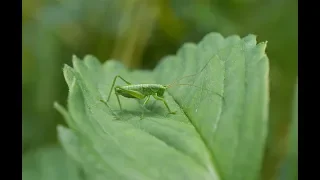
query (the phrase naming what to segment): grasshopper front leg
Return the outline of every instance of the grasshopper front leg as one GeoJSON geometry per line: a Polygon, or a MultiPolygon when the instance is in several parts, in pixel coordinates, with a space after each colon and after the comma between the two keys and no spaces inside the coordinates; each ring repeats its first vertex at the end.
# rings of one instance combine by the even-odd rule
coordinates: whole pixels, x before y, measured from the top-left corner
{"type": "Polygon", "coordinates": [[[122,111],[122,106],[119,98],[119,94],[115,91],[115,95],[116,95],[119,106],[121,111],[122,111]]]}
{"type": "Polygon", "coordinates": [[[150,97],[151,96],[147,96],[146,100],[144,101],[143,106],[143,108],[148,101],[149,101],[150,97]]]}
{"type": "Polygon", "coordinates": [[[150,97],[150,95],[148,96],[147,97],[142,106],[143,107],[143,111],[141,116],[140,119],[143,119],[144,115],[144,108],[145,104],[149,101],[150,97]]]}
{"type": "MultiPolygon", "coordinates": [[[[112,89],[113,89],[117,78],[119,78],[125,82],[126,84],[131,85],[131,83],[127,81],[123,78],[120,76],[119,75],[115,76],[115,77],[112,84],[108,97],[107,101],[109,101],[111,95],[112,89]]],[[[119,101],[118,95],[116,93],[118,100],[119,101]]]]}
{"type": "MultiPolygon", "coordinates": [[[[123,78],[120,76],[118,75],[114,77],[112,85],[110,90],[109,93],[107,101],[109,101],[111,94],[112,90],[117,88],[118,87],[114,88],[116,80],[118,79],[116,78],[119,78],[125,82],[126,84],[131,85],[131,83],[127,81],[123,78]]],[[[119,94],[115,91],[115,92],[119,106],[120,106],[120,110],[122,110],[122,108],[121,103],[119,98],[119,94]]],[[[99,100],[102,102],[106,104],[107,104],[107,102],[103,100],[99,100]]]]}

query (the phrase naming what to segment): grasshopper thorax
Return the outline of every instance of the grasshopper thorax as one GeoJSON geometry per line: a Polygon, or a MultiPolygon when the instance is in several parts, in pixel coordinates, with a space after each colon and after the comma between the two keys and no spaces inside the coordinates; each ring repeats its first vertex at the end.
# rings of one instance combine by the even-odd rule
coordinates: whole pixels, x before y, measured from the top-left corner
{"type": "Polygon", "coordinates": [[[168,87],[160,84],[137,84],[135,85],[128,85],[120,87],[117,87],[115,88],[116,92],[122,95],[127,94],[128,91],[135,91],[140,93],[145,96],[152,95],[158,94],[156,95],[163,98],[164,93],[167,88],[168,87]]]}
{"type": "Polygon", "coordinates": [[[157,96],[162,97],[164,96],[164,93],[167,88],[166,86],[159,84],[143,84],[144,88],[144,92],[147,94],[157,94],[157,96]]]}

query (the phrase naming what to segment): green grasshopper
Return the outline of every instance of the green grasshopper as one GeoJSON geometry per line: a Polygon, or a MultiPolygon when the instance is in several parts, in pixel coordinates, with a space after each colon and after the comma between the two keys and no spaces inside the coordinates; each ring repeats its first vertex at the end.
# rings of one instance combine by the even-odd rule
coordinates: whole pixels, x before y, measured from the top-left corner
{"type": "Polygon", "coordinates": [[[109,93],[108,100],[106,101],[109,101],[113,87],[117,98],[120,109],[121,110],[122,110],[122,106],[120,101],[119,96],[120,95],[127,98],[131,98],[140,99],[140,100],[145,99],[143,106],[149,101],[150,97],[151,96],[152,96],[157,100],[158,100],[162,101],[168,110],[170,115],[171,114],[175,114],[177,112],[175,111],[171,111],[171,110],[168,105],[164,98],[164,93],[168,87],[169,86],[158,84],[132,84],[120,76],[118,75],[114,77],[113,83],[111,89],[109,93]],[[117,78],[119,78],[124,81],[127,85],[125,86],[115,86],[115,81],[116,83],[117,78]]]}
{"type": "MultiPolygon", "coordinates": [[[[157,100],[159,100],[163,102],[169,112],[169,114],[174,114],[178,111],[172,111],[169,107],[165,99],[164,98],[164,94],[166,90],[174,85],[184,85],[193,86],[199,88],[201,88],[192,84],[177,84],[177,81],[178,82],[184,78],[192,76],[199,74],[198,73],[191,75],[189,75],[185,76],[177,80],[173,83],[168,85],[154,84],[133,84],[129,82],[122,77],[118,75],[113,79],[113,81],[110,92],[109,93],[107,101],[109,101],[113,89],[115,90],[115,94],[120,108],[120,110],[122,110],[122,106],[119,97],[119,95],[128,98],[140,99],[139,100],[145,99],[145,100],[142,106],[144,107],[147,102],[149,101],[150,97],[151,96],[152,96],[157,100]],[[119,78],[124,81],[127,85],[123,86],[115,86],[115,81],[116,83],[117,78],[119,78]]],[[[200,73],[201,73],[209,63],[210,62],[209,60],[206,64],[199,73],[200,73]]],[[[221,97],[222,97],[219,93],[214,93],[221,97]]],[[[101,100],[103,103],[107,104],[105,101],[101,100]]]]}

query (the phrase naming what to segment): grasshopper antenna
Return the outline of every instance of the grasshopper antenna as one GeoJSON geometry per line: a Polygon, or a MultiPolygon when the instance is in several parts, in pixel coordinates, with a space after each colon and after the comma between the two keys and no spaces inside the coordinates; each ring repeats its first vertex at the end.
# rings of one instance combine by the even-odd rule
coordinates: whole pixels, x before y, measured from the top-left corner
{"type": "Polygon", "coordinates": [[[197,75],[199,73],[195,73],[195,74],[185,76],[180,78],[181,79],[176,79],[174,82],[166,86],[169,87],[170,87],[176,84],[183,79],[189,77],[197,75]]]}
{"type": "Polygon", "coordinates": [[[199,72],[191,75],[184,76],[179,79],[177,79],[172,83],[168,85],[167,86],[167,87],[171,87],[171,86],[176,84],[183,79],[189,77],[194,76],[201,73],[207,66],[212,59],[217,55],[215,54],[213,55],[212,55],[211,59],[210,57],[207,63],[205,65],[199,72]]]}
{"type": "Polygon", "coordinates": [[[211,90],[209,90],[205,88],[200,87],[192,84],[188,84],[182,83],[184,84],[176,84],[169,86],[166,87],[169,88],[170,88],[174,86],[180,85],[185,86],[183,85],[190,86],[191,86],[201,89],[211,92],[217,95],[223,99],[225,98],[220,94],[211,90]]]}

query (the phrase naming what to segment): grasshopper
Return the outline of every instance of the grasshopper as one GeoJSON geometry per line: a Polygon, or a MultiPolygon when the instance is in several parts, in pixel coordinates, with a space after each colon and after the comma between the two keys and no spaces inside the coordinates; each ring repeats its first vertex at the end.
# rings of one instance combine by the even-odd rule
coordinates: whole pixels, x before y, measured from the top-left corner
{"type": "Polygon", "coordinates": [[[117,98],[120,109],[121,110],[122,110],[122,106],[120,101],[119,96],[120,95],[127,98],[131,98],[140,99],[140,100],[145,99],[143,106],[149,101],[150,97],[151,96],[152,96],[157,100],[158,100],[162,101],[168,110],[170,115],[171,114],[175,114],[177,112],[171,110],[168,105],[164,98],[164,93],[167,89],[169,86],[158,84],[133,84],[127,81],[123,78],[121,76],[117,75],[114,79],[108,97],[107,101],[109,101],[113,87],[117,98]],[[116,83],[117,78],[119,78],[124,81],[127,85],[125,86],[115,86],[115,81],[116,83]]]}
{"type": "MultiPolygon", "coordinates": [[[[209,63],[210,59],[206,64],[201,70],[201,71],[195,74],[185,76],[177,80],[173,83],[168,85],[154,84],[133,84],[129,82],[119,75],[115,76],[109,93],[107,101],[109,101],[113,89],[114,89],[120,109],[121,110],[122,110],[122,106],[119,97],[119,95],[128,98],[140,99],[139,100],[145,99],[145,100],[142,106],[144,107],[149,100],[152,95],[155,99],[163,102],[169,112],[169,114],[174,114],[178,111],[172,111],[169,107],[165,99],[164,98],[164,94],[166,90],[174,85],[184,85],[193,86],[199,88],[201,88],[192,84],[180,84],[176,83],[178,82],[184,78],[196,75],[202,72],[209,63]],[[127,84],[128,85],[122,86],[115,86],[115,85],[117,78],[119,78],[127,84]]],[[[223,97],[221,95],[215,92],[213,92],[221,97],[223,97]]],[[[106,104],[108,104],[103,100],[99,100],[101,101],[106,104]]]]}

